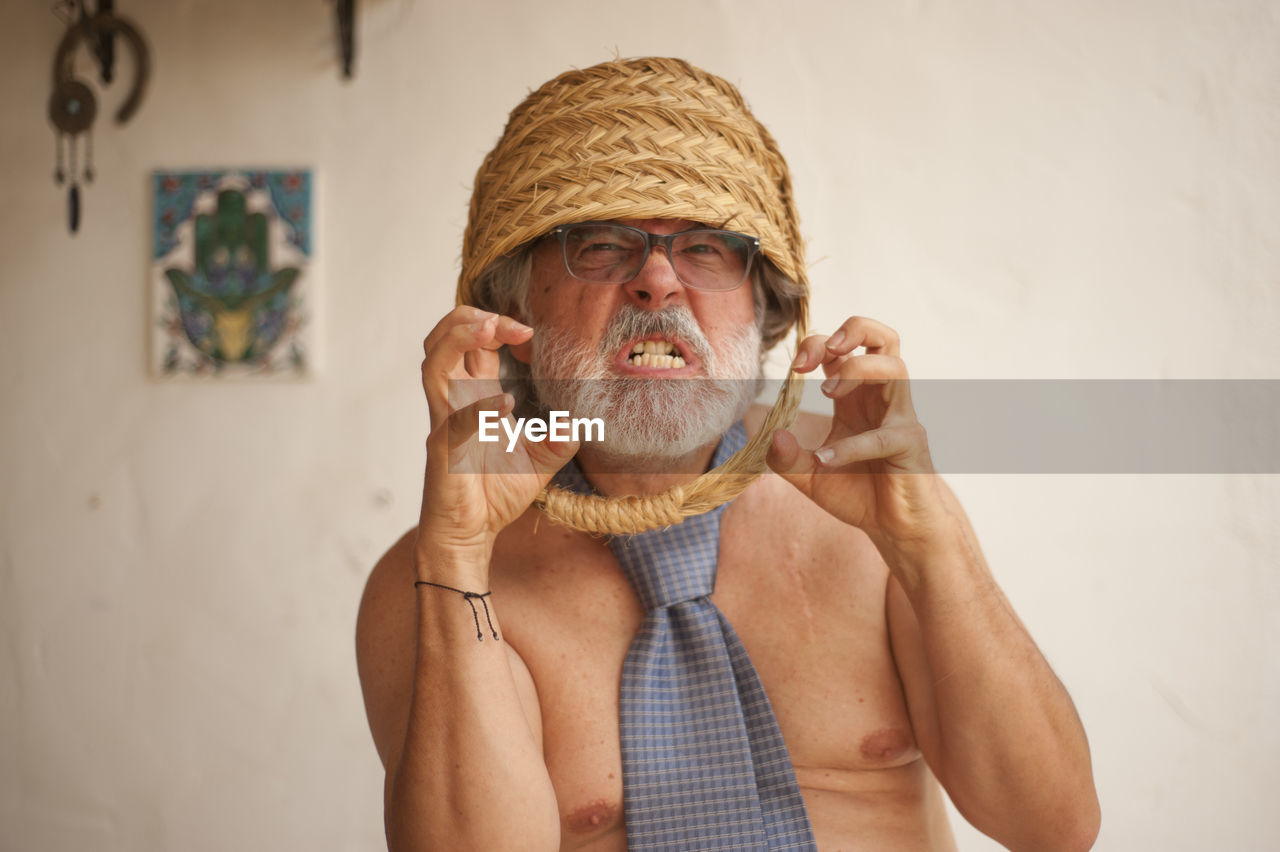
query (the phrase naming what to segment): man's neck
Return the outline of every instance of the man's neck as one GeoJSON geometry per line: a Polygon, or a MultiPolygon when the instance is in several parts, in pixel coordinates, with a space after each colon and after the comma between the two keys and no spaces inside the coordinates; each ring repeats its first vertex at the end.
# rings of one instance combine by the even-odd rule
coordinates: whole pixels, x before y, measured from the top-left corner
{"type": "Polygon", "coordinates": [[[684,456],[659,459],[648,458],[637,460],[621,459],[601,453],[584,444],[575,458],[584,475],[596,492],[604,496],[648,495],[660,493],[678,485],[688,483],[707,470],[718,444],[718,440],[684,456]],[[664,470],[673,472],[654,472],[664,470]]]}

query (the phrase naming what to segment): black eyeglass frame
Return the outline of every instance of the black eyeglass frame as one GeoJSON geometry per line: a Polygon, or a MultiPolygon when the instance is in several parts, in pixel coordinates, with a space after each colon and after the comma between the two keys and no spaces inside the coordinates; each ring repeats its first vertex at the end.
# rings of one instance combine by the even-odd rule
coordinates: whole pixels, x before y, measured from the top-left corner
{"type": "Polygon", "coordinates": [[[560,244],[562,262],[567,273],[576,280],[604,286],[623,285],[635,279],[643,269],[655,245],[661,245],[665,250],[667,258],[677,279],[685,286],[704,292],[731,292],[741,286],[749,277],[756,258],[761,252],[761,245],[758,237],[730,230],[705,227],[698,227],[668,234],[656,234],[608,220],[594,220],[557,226],[549,232],[547,236],[556,236],[560,244]],[[583,278],[573,272],[569,262],[567,247],[567,235],[571,229],[585,226],[601,226],[630,231],[644,236],[646,240],[644,253],[631,277],[621,281],[605,281],[583,278]],[[723,234],[746,240],[748,252],[742,277],[734,286],[719,288],[702,287],[684,280],[675,264],[672,252],[672,245],[675,239],[697,233],[723,234]]]}

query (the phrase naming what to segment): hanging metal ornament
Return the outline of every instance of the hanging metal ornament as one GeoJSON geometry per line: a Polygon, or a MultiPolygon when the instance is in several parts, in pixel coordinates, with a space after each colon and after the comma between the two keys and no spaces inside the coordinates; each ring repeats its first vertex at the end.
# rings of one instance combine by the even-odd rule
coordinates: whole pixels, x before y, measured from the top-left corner
{"type": "Polygon", "coordinates": [[[55,55],[53,73],[53,89],[48,106],[49,118],[57,133],[55,182],[59,187],[68,183],[68,224],[71,234],[78,231],[81,215],[80,182],[91,183],[94,177],[92,161],[92,127],[97,111],[96,99],[92,89],[74,76],[75,51],[83,42],[88,45],[99,64],[100,75],[104,83],[110,82],[113,76],[115,37],[122,37],[133,55],[134,79],[128,95],[115,114],[115,122],[120,125],[130,119],[140,105],[150,74],[149,50],[141,35],[130,22],[115,15],[113,0],[99,0],[98,13],[90,15],[85,8],[84,0],[78,0],[73,6],[73,14],[55,55]],[[83,169],[77,171],[77,149],[82,137],[84,146],[83,169]],[[70,168],[64,168],[64,148],[66,153],[65,161],[70,168]]]}
{"type": "MultiPolygon", "coordinates": [[[[80,215],[80,196],[76,165],[76,151],[77,137],[84,133],[87,151],[91,152],[89,132],[96,114],[96,100],[88,85],[71,79],[58,82],[49,101],[49,116],[57,131],[57,169],[54,177],[59,187],[67,181],[68,174],[63,167],[63,149],[67,149],[70,162],[68,201],[68,217],[69,229],[73,234],[78,230],[80,215]]],[[[91,153],[87,153],[83,175],[85,182],[91,182],[93,177],[91,153]]]]}

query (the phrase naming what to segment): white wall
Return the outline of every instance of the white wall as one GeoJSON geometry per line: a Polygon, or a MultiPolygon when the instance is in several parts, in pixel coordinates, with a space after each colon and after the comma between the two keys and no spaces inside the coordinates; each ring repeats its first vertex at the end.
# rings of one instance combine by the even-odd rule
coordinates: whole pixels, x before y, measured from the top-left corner
{"type": "MultiPolygon", "coordinates": [[[[1280,3],[1252,0],[796,2],[610,4],[362,1],[357,79],[339,82],[327,2],[122,0],[153,46],[155,78],[137,119],[121,129],[100,118],[95,140],[99,179],[86,193],[83,232],[67,236],[44,108],[58,27],[46,0],[12,0],[0,16],[0,549],[0,848],[7,850],[372,850],[380,844],[380,771],[363,718],[351,644],[355,610],[367,568],[416,515],[425,411],[416,382],[421,338],[451,301],[471,176],[520,96],[557,72],[619,55],[678,54],[737,82],[791,158],[813,266],[815,317],[869,314],[897,327],[917,378],[1278,378],[1280,286],[1280,3]],[[148,171],[158,167],[301,164],[316,168],[324,366],[315,380],[294,384],[160,384],[145,376],[148,171]]],[[[988,476],[956,477],[1000,579],[1075,697],[1091,737],[1105,817],[1100,850],[1278,849],[1280,820],[1271,801],[1280,785],[1280,590],[1276,476],[988,476]]],[[[995,847],[961,827],[966,852],[995,847]]]]}

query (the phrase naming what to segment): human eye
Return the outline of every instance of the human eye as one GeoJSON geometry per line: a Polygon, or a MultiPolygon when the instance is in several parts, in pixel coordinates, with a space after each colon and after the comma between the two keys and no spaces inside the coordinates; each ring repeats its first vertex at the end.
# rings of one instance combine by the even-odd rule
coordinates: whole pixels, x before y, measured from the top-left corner
{"type": "Polygon", "coordinates": [[[617,228],[602,227],[576,228],[569,234],[568,246],[571,259],[579,262],[597,264],[613,263],[625,258],[636,250],[636,240],[627,232],[617,228]]]}
{"type": "Polygon", "coordinates": [[[584,253],[607,253],[616,252],[624,250],[624,246],[617,242],[605,238],[601,238],[582,243],[579,250],[584,253]]]}
{"type": "Polygon", "coordinates": [[[687,254],[713,255],[722,253],[721,246],[708,239],[692,241],[683,247],[682,251],[687,254]]]}
{"type": "Polygon", "coordinates": [[[736,250],[733,244],[735,237],[724,232],[712,231],[698,231],[682,235],[675,248],[679,254],[689,259],[709,263],[713,262],[720,263],[735,255],[736,250]]]}

